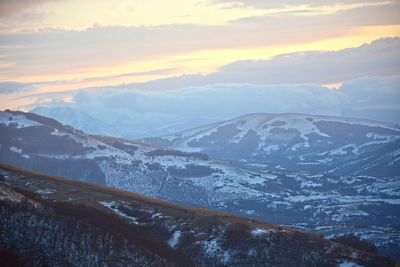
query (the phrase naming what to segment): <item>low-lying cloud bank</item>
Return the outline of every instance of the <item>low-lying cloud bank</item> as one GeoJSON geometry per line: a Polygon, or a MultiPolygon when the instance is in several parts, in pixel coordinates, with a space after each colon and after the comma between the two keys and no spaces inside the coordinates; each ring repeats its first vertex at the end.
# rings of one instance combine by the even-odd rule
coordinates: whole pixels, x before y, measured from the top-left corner
{"type": "Polygon", "coordinates": [[[124,136],[134,138],[166,134],[172,132],[198,126],[203,124],[227,119],[249,113],[303,113],[342,116],[351,116],[400,123],[400,76],[388,78],[368,77],[353,80],[345,83],[337,90],[315,85],[264,85],[242,84],[220,84],[189,88],[177,91],[147,92],[127,89],[96,91],[82,90],[75,94],[71,103],[54,102],[50,107],[68,106],[85,112],[96,118],[100,119],[119,130],[124,136]]]}

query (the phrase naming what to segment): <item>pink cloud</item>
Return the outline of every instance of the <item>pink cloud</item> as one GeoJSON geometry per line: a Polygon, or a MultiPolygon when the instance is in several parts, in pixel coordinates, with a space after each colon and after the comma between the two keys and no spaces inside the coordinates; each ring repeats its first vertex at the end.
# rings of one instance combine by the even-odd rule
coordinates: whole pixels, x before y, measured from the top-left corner
{"type": "Polygon", "coordinates": [[[4,0],[0,0],[0,16],[8,16],[16,14],[21,12],[33,6],[42,4],[42,3],[50,1],[55,1],[53,0],[4,0]]]}

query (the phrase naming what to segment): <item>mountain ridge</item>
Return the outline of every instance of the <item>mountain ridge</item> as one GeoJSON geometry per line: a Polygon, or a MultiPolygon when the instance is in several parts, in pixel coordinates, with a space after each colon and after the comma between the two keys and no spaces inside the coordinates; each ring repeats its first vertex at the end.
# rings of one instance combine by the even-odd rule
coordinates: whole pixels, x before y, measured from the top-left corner
{"type": "Polygon", "coordinates": [[[400,175],[400,163],[396,159],[400,153],[400,125],[368,120],[293,113],[278,114],[262,113],[255,113],[241,116],[233,119],[210,124],[164,136],[144,138],[143,141],[175,149],[205,153],[214,158],[237,163],[243,166],[251,166],[257,168],[280,168],[296,171],[326,172],[335,174],[354,175],[360,174],[369,175],[400,175]]]}
{"type": "Polygon", "coordinates": [[[213,159],[202,153],[173,150],[139,142],[117,138],[88,135],[47,118],[23,112],[0,112],[0,162],[6,163],[54,175],[72,178],[109,186],[181,204],[228,212],[298,228],[307,231],[328,236],[356,231],[360,237],[373,241],[384,255],[399,255],[399,227],[400,215],[398,211],[400,195],[396,190],[400,185],[399,176],[343,176],[305,172],[292,172],[285,170],[259,170],[213,159]]]}

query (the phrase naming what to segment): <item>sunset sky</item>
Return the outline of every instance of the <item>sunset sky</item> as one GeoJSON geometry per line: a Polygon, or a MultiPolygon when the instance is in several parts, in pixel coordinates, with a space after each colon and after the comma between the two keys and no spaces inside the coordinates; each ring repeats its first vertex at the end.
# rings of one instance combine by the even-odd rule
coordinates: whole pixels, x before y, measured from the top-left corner
{"type": "Polygon", "coordinates": [[[319,0],[273,1],[253,0],[244,1],[226,0],[199,0],[171,1],[151,0],[142,1],[70,0],[20,0],[14,1],[0,0],[0,108],[22,109],[26,110],[46,101],[54,101],[53,96],[59,96],[63,101],[70,102],[75,91],[82,88],[105,88],[125,84],[127,89],[162,91],[182,89],[193,86],[203,86],[216,83],[277,84],[313,84],[339,88],[342,83],[354,79],[367,76],[390,77],[399,75],[399,41],[396,37],[400,37],[400,1],[348,0],[319,0]],[[343,69],[340,64],[348,68],[343,69]]]}

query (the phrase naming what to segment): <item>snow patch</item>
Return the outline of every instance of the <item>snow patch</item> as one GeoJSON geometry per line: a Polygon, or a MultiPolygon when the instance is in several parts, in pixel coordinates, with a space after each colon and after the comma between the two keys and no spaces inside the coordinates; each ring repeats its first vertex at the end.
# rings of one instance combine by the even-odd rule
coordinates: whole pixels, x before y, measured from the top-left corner
{"type": "Polygon", "coordinates": [[[162,218],[169,218],[169,216],[164,216],[160,213],[155,213],[157,214],[152,214],[152,218],[154,219],[155,218],[161,219],[162,218]]]}
{"type": "Polygon", "coordinates": [[[53,189],[39,189],[41,190],[36,190],[35,193],[42,194],[51,194],[55,192],[55,190],[53,189]]]}
{"type": "Polygon", "coordinates": [[[346,261],[341,263],[340,262],[339,267],[363,267],[353,262],[346,261]]]}
{"type": "Polygon", "coordinates": [[[5,200],[13,202],[21,202],[22,198],[23,197],[19,194],[7,188],[0,185],[0,199],[1,201],[5,200]]]}
{"type": "Polygon", "coordinates": [[[168,242],[168,243],[173,249],[179,242],[179,240],[181,235],[181,231],[177,230],[178,231],[175,231],[173,235],[168,242]]]}
{"type": "Polygon", "coordinates": [[[21,154],[22,153],[22,149],[20,148],[18,148],[13,146],[9,148],[10,150],[10,151],[21,154]]]}
{"type": "Polygon", "coordinates": [[[317,183],[310,181],[302,181],[301,184],[301,188],[308,187],[321,187],[322,185],[321,183],[317,183]]]}
{"type": "Polygon", "coordinates": [[[26,116],[20,115],[14,115],[10,113],[6,112],[1,112],[0,110],[0,123],[4,124],[7,126],[14,125],[12,124],[16,125],[16,128],[22,128],[34,126],[40,126],[41,124],[35,121],[30,120],[25,117],[26,116]]]}
{"type": "Polygon", "coordinates": [[[349,153],[349,151],[354,152],[358,151],[355,144],[349,144],[344,146],[330,151],[329,154],[332,155],[345,155],[349,153]]]}
{"type": "Polygon", "coordinates": [[[260,236],[264,235],[270,232],[272,230],[269,230],[257,228],[257,229],[252,230],[251,233],[253,237],[260,236]]]}
{"type": "Polygon", "coordinates": [[[120,216],[121,216],[128,219],[131,223],[138,224],[136,217],[130,216],[127,215],[115,207],[117,206],[117,205],[115,201],[108,202],[104,202],[100,201],[98,203],[110,209],[114,212],[120,216]]]}

